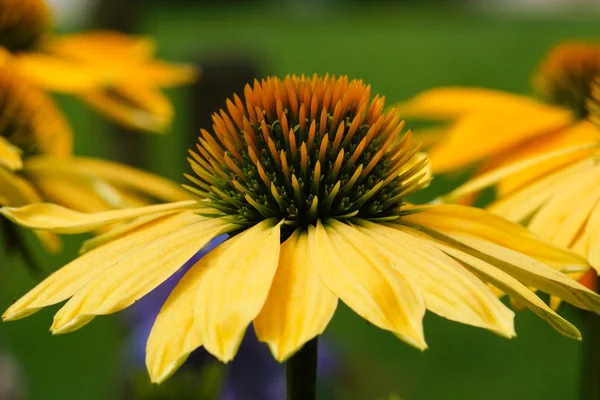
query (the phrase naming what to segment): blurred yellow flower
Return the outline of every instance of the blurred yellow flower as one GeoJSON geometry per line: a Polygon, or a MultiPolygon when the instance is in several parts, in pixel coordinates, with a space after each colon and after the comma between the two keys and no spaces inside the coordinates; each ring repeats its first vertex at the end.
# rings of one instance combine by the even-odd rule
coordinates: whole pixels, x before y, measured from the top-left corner
{"type": "MultiPolygon", "coordinates": [[[[48,94],[22,76],[7,59],[0,58],[0,163],[0,205],[11,206],[22,206],[33,203],[50,202],[60,204],[81,211],[89,212],[144,205],[157,201],[174,201],[189,198],[188,192],[167,180],[133,168],[103,160],[72,156],[72,136],[67,122],[48,94]]],[[[36,232],[48,249],[58,250],[60,242],[56,236],[47,232],[36,232]]]]}
{"type": "Polygon", "coordinates": [[[231,237],[197,262],[180,281],[160,311],[147,344],[147,364],[152,381],[161,382],[171,375],[195,348],[202,346],[225,363],[234,357],[247,326],[253,322],[258,339],[267,343],[276,359],[283,361],[325,330],[335,312],[339,299],[375,326],[387,330],[418,349],[426,349],[422,320],[426,309],[451,320],[487,329],[507,337],[515,336],[513,314],[491,291],[488,282],[519,299],[561,334],[580,339],[578,330],[552,310],[527,287],[536,287],[584,309],[600,312],[600,297],[546,264],[568,265],[574,270],[586,268],[586,261],[572,252],[547,245],[522,227],[476,208],[451,205],[416,206],[405,202],[406,197],[429,183],[428,159],[410,141],[409,135],[400,136],[403,124],[395,112],[383,113],[384,97],[370,98],[370,87],[355,79],[312,76],[272,78],[245,87],[243,99],[235,95],[213,119],[214,131],[202,130],[197,149],[189,159],[195,174],[188,177],[199,199],[130,209],[91,213],[81,213],[50,204],[0,208],[3,215],[26,227],[62,233],[80,233],[122,221],[126,223],[86,243],[87,252],[46,279],[6,311],[3,320],[15,320],[31,314],[44,307],[70,299],[55,316],[51,331],[56,334],[78,330],[96,317],[125,309],[167,279],[214,237],[227,232],[231,237]]]}
{"type": "Polygon", "coordinates": [[[0,45],[13,55],[12,60],[21,73],[47,90],[75,95],[111,119],[130,128],[151,132],[161,133],[167,130],[173,118],[173,110],[169,99],[161,92],[161,88],[173,87],[190,82],[196,78],[197,72],[193,66],[172,64],[154,58],[155,46],[151,39],[136,37],[115,32],[103,31],[57,36],[50,32],[51,17],[44,0],[0,0],[0,45]]]}

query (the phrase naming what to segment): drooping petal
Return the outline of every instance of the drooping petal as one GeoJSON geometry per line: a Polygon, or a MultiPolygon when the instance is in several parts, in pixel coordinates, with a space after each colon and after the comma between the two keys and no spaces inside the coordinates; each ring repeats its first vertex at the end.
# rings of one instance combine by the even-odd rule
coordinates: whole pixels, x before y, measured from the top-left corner
{"type": "Polygon", "coordinates": [[[317,265],[320,275],[327,287],[359,315],[378,327],[390,331],[406,342],[420,349],[427,348],[423,334],[422,321],[425,311],[425,304],[418,289],[409,278],[396,271],[390,258],[383,254],[375,242],[355,228],[334,220],[326,227],[318,220],[317,227],[309,226],[309,242],[313,264],[317,265]]]}
{"type": "Polygon", "coordinates": [[[429,238],[430,242],[449,255],[455,258],[466,265],[473,271],[484,279],[492,284],[499,289],[512,296],[551,325],[555,330],[564,335],[576,339],[581,339],[581,335],[577,328],[557,314],[529,289],[511,275],[503,271],[475,256],[459,250],[452,246],[445,243],[441,240],[437,240],[429,238]]]}
{"type": "Polygon", "coordinates": [[[489,110],[496,110],[517,107],[523,104],[530,106],[533,102],[531,98],[500,91],[474,87],[442,87],[425,91],[419,94],[408,101],[401,103],[397,106],[398,113],[404,117],[411,118],[438,119],[452,119],[467,114],[489,110]]]}
{"type": "Polygon", "coordinates": [[[17,68],[24,76],[45,89],[56,92],[65,93],[76,93],[104,86],[108,82],[110,77],[100,69],[76,61],[41,53],[34,53],[30,52],[19,54],[12,60],[17,68]]]}
{"type": "Polygon", "coordinates": [[[152,382],[161,383],[174,373],[185,361],[191,352],[202,345],[202,339],[194,320],[195,313],[194,308],[198,289],[211,265],[215,263],[229,246],[229,244],[223,244],[212,250],[198,261],[183,277],[171,293],[158,314],[150,333],[146,347],[146,363],[152,382]]]}
{"type": "Polygon", "coordinates": [[[298,350],[307,342],[323,332],[333,316],[337,306],[337,297],[326,287],[318,273],[318,267],[314,263],[315,258],[311,255],[315,250],[308,245],[308,234],[303,231],[296,231],[281,246],[279,265],[267,299],[260,313],[254,321],[255,332],[259,340],[268,344],[275,359],[282,362],[298,350]]]}
{"type": "Polygon", "coordinates": [[[157,60],[153,60],[144,64],[143,67],[133,73],[128,81],[131,84],[135,86],[158,87],[166,87],[164,88],[179,86],[191,82],[197,78],[199,74],[197,70],[194,66],[187,64],[175,64],[157,60]]]}
{"type": "Polygon", "coordinates": [[[120,259],[113,265],[85,285],[56,313],[51,330],[55,334],[64,333],[76,330],[88,323],[96,316],[110,314],[121,310],[129,306],[159,285],[176,271],[214,237],[231,229],[231,224],[213,217],[212,219],[203,219],[148,242],[135,251],[120,259]]]}
{"type": "MultiPolygon", "coordinates": [[[[170,115],[160,114],[154,114],[149,110],[144,109],[123,100],[112,94],[107,90],[90,90],[80,94],[80,98],[89,105],[105,116],[129,128],[146,131],[152,133],[165,133],[170,123],[172,114],[169,110],[170,115]]],[[[153,92],[152,96],[159,96],[161,95],[153,92]]]]}
{"type": "MultiPolygon", "coordinates": [[[[441,233],[452,239],[451,246],[482,260],[490,264],[514,277],[524,284],[537,288],[547,293],[555,295],[580,308],[600,313],[600,297],[596,294],[557,270],[526,255],[484,240],[460,234],[451,233],[446,231],[441,233]]],[[[587,269],[582,265],[582,271],[587,269]]]]}
{"type": "Polygon", "coordinates": [[[443,202],[450,203],[470,194],[477,192],[483,189],[494,185],[504,178],[554,159],[560,158],[570,154],[587,151],[600,147],[600,141],[596,141],[587,144],[577,145],[556,151],[529,158],[518,162],[501,167],[480,175],[454,190],[448,194],[439,198],[443,202]]]}
{"type": "Polygon", "coordinates": [[[195,200],[177,202],[136,208],[90,213],[81,213],[53,204],[45,203],[28,205],[20,208],[8,207],[0,207],[0,213],[12,221],[28,228],[48,230],[59,233],[79,233],[86,232],[121,221],[156,213],[193,208],[198,204],[195,200]]]}
{"type": "Polygon", "coordinates": [[[0,167],[3,167],[13,171],[21,169],[23,165],[21,157],[21,151],[16,147],[10,144],[5,138],[0,136],[0,167]]]}
{"type": "Polygon", "coordinates": [[[572,116],[570,111],[539,103],[505,109],[501,112],[494,110],[468,114],[459,118],[447,129],[447,133],[444,139],[430,150],[430,159],[433,170],[440,173],[455,170],[499,153],[524,142],[528,139],[549,133],[568,126],[572,123],[572,116]]]}
{"type": "Polygon", "coordinates": [[[158,219],[131,231],[128,235],[93,250],[81,256],[55,272],[18,300],[7,309],[3,316],[3,320],[16,320],[27,316],[44,307],[58,303],[67,299],[72,296],[87,283],[128,255],[137,251],[139,247],[148,242],[200,220],[198,216],[189,211],[158,219]]]}
{"type": "Polygon", "coordinates": [[[206,350],[222,361],[229,362],[235,355],[248,326],[261,310],[267,298],[278,264],[280,249],[280,225],[273,219],[267,219],[250,228],[234,237],[230,246],[211,266],[198,290],[195,308],[195,321],[206,350]]]}
{"type": "Polygon", "coordinates": [[[557,248],[543,241],[523,227],[485,211],[477,208],[458,205],[443,205],[437,205],[419,213],[404,216],[403,220],[436,229],[460,233],[484,239],[505,247],[518,251],[549,263],[564,264],[585,264],[585,259],[568,250],[557,248]]]}
{"type": "Polygon", "coordinates": [[[392,257],[394,267],[401,273],[411,279],[419,288],[423,296],[427,309],[445,318],[466,324],[491,330],[507,337],[515,336],[514,325],[514,313],[505,306],[484,283],[453,259],[429,243],[415,236],[398,229],[394,224],[387,226],[360,220],[360,230],[371,237],[380,245],[384,252],[392,257]]]}

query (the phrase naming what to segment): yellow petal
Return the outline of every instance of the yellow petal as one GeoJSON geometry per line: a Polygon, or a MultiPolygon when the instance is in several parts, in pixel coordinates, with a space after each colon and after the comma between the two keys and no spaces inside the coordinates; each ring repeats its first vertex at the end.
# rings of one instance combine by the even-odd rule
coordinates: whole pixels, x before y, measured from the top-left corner
{"type": "Polygon", "coordinates": [[[16,67],[23,75],[45,89],[56,92],[65,93],[76,93],[103,86],[107,82],[107,78],[101,70],[74,60],[62,58],[42,53],[29,52],[17,55],[13,60],[16,67]]]}
{"type": "Polygon", "coordinates": [[[585,260],[571,251],[553,246],[545,242],[522,226],[511,222],[483,210],[477,208],[458,205],[437,205],[421,212],[404,216],[402,220],[436,229],[459,233],[487,240],[502,246],[518,251],[549,263],[585,265],[585,260]]]}
{"type": "Polygon", "coordinates": [[[556,245],[565,246],[570,246],[577,235],[584,225],[594,206],[600,198],[600,169],[597,168],[591,172],[577,176],[577,179],[563,186],[562,190],[539,209],[527,225],[530,230],[556,245]]]}
{"type": "Polygon", "coordinates": [[[454,122],[448,129],[444,140],[430,150],[430,159],[433,170],[439,173],[452,171],[500,153],[526,141],[534,137],[546,134],[570,125],[572,121],[572,115],[570,111],[539,103],[533,105],[514,107],[510,109],[485,111],[463,116],[454,122]]]}
{"type": "Polygon", "coordinates": [[[258,339],[268,344],[275,359],[282,362],[298,350],[307,342],[323,332],[333,316],[337,306],[337,298],[324,284],[319,275],[317,266],[313,263],[314,257],[310,254],[316,250],[308,246],[308,235],[303,231],[296,231],[281,246],[279,265],[266,302],[259,315],[253,322],[258,339]]]}
{"type": "Polygon", "coordinates": [[[10,144],[5,138],[0,136],[0,167],[4,167],[12,171],[21,169],[23,165],[21,158],[21,153],[20,149],[10,144]]]}
{"type": "Polygon", "coordinates": [[[450,244],[464,252],[472,255],[492,265],[514,277],[524,284],[537,288],[547,293],[555,295],[580,308],[600,313],[600,296],[591,291],[562,273],[526,255],[487,241],[459,234],[440,232],[457,241],[450,244]]]}
{"type": "MultiPolygon", "coordinates": [[[[172,112],[170,103],[169,102],[167,113],[153,114],[151,110],[147,110],[123,100],[106,90],[91,90],[80,94],[81,99],[93,108],[115,122],[131,129],[146,131],[152,133],[164,133],[167,129],[172,117],[172,112]]],[[[162,94],[152,93],[153,100],[162,94]]],[[[161,107],[167,106],[162,101],[167,99],[161,99],[161,107]]]]}
{"type": "Polygon", "coordinates": [[[235,355],[248,326],[261,310],[267,298],[278,264],[280,249],[280,224],[269,218],[244,231],[233,238],[229,248],[213,263],[198,290],[195,309],[195,321],[206,350],[223,362],[229,362],[235,355]]]}
{"type": "Polygon", "coordinates": [[[485,188],[495,184],[504,178],[511,175],[535,166],[552,159],[562,157],[566,155],[588,150],[600,147],[600,142],[596,141],[591,143],[573,146],[553,152],[544,154],[530,158],[511,164],[502,167],[483,174],[471,180],[453,191],[447,195],[440,197],[440,201],[448,203],[455,201],[469,194],[477,192],[485,188]]]}
{"type": "Polygon", "coordinates": [[[450,119],[472,113],[489,110],[500,110],[517,107],[524,105],[530,106],[534,102],[531,98],[494,90],[474,87],[442,87],[425,91],[419,94],[408,101],[397,105],[398,113],[402,116],[407,118],[442,119],[450,119]]]}
{"type": "Polygon", "coordinates": [[[154,60],[146,63],[131,75],[127,82],[133,86],[160,87],[174,87],[194,81],[199,75],[197,70],[193,65],[185,64],[174,64],[158,60],[154,60]]]}
{"type": "Polygon", "coordinates": [[[71,167],[85,173],[96,176],[117,187],[123,187],[163,201],[179,201],[189,199],[192,195],[189,191],[184,189],[179,185],[169,180],[133,167],[96,158],[77,157],[69,160],[72,164],[71,167]]]}
{"type": "Polygon", "coordinates": [[[596,167],[596,162],[592,156],[571,166],[568,166],[540,179],[516,192],[505,197],[497,200],[487,207],[488,211],[501,216],[512,221],[522,223],[528,219],[546,202],[558,193],[561,193],[565,187],[569,185],[579,176],[587,173],[596,167]]]}
{"type": "Polygon", "coordinates": [[[487,281],[524,304],[528,308],[550,324],[554,329],[565,336],[580,340],[581,335],[577,328],[554,312],[538,297],[534,293],[512,276],[475,256],[459,250],[452,246],[445,243],[441,240],[437,240],[431,239],[431,242],[446,253],[467,265],[470,269],[487,281]]]}
{"type": "Polygon", "coordinates": [[[158,286],[179,269],[207,243],[216,236],[231,229],[231,225],[225,221],[215,218],[201,220],[145,243],[133,252],[122,258],[82,287],[58,312],[55,316],[51,330],[55,334],[65,333],[76,330],[88,323],[96,316],[110,314],[128,307],[158,286]]]}
{"type": "Polygon", "coordinates": [[[318,266],[320,275],[327,287],[359,315],[378,327],[390,331],[409,344],[420,349],[426,349],[426,345],[423,332],[422,321],[425,311],[425,304],[418,289],[409,278],[396,271],[390,258],[383,254],[375,242],[354,227],[332,220],[326,228],[319,220],[316,227],[309,225],[309,244],[314,264],[318,266]]]}
{"type": "Polygon", "coordinates": [[[139,247],[155,239],[200,220],[198,216],[189,211],[176,215],[158,219],[136,229],[120,239],[86,253],[55,272],[8,308],[3,316],[3,320],[16,320],[27,316],[44,307],[58,303],[67,299],[72,296],[88,282],[129,254],[138,250],[139,247]]]}
{"type": "Polygon", "coordinates": [[[600,271],[600,205],[597,204],[594,210],[591,214],[585,230],[585,233],[587,240],[585,244],[585,248],[589,262],[597,272],[600,271]]]}
{"type": "Polygon", "coordinates": [[[178,202],[135,208],[92,213],[81,213],[53,204],[44,203],[25,206],[20,208],[8,207],[0,207],[0,213],[12,221],[28,228],[48,230],[59,233],[79,233],[91,231],[114,223],[146,215],[162,212],[195,208],[198,203],[194,200],[178,202]]]}
{"type": "Polygon", "coordinates": [[[461,265],[431,244],[414,235],[394,228],[394,224],[387,226],[360,220],[360,230],[371,237],[381,246],[382,250],[392,258],[393,264],[398,271],[412,280],[419,288],[423,296],[427,309],[445,318],[466,324],[494,331],[499,334],[508,337],[514,337],[514,315],[485,284],[461,265]]]}
{"type": "Polygon", "coordinates": [[[183,277],[171,293],[161,309],[151,330],[146,347],[146,363],[152,382],[157,383],[162,383],[176,371],[185,361],[191,352],[202,345],[202,339],[194,320],[195,313],[194,308],[198,289],[211,265],[215,264],[230,244],[225,244],[217,247],[199,260],[183,277]]]}

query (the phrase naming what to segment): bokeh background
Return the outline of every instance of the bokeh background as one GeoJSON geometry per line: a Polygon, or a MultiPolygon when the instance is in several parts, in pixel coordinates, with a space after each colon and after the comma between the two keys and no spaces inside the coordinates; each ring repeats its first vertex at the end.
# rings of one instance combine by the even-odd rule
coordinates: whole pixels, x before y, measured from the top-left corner
{"type": "MultiPolygon", "coordinates": [[[[138,0],[130,13],[129,0],[113,2],[118,5],[101,22],[152,36],[158,44],[159,55],[169,60],[196,62],[205,69],[198,85],[170,91],[178,114],[169,136],[132,135],[115,128],[73,99],[59,98],[75,129],[77,154],[100,156],[132,163],[182,182],[182,174],[186,169],[186,148],[194,144],[198,124],[207,125],[207,114],[224,105],[225,96],[241,88],[240,80],[271,75],[326,73],[344,74],[370,82],[374,93],[385,94],[388,104],[407,98],[427,88],[443,85],[484,86],[527,94],[529,74],[546,51],[557,42],[568,39],[598,39],[599,33],[600,9],[588,1],[406,1],[390,2],[329,0],[306,2],[301,0],[256,2],[214,1],[138,0]]],[[[430,349],[422,353],[402,343],[392,335],[368,325],[342,305],[325,334],[329,349],[337,355],[340,372],[324,398],[347,399],[389,399],[392,393],[403,399],[576,399],[579,392],[583,344],[563,338],[530,312],[517,313],[517,339],[505,340],[489,332],[448,322],[428,313],[424,326],[430,349]]],[[[48,331],[56,307],[19,322],[0,325],[0,388],[12,384],[22,388],[27,399],[60,400],[76,399],[97,400],[127,398],[122,389],[131,377],[149,398],[169,398],[149,383],[141,365],[139,375],[134,375],[126,322],[120,315],[98,318],[83,330],[64,336],[51,336],[48,331]]],[[[14,255],[0,266],[0,308],[5,309],[14,298],[22,295],[35,284],[40,275],[27,270],[20,259],[14,255]]],[[[58,12],[58,27],[65,32],[99,25],[95,4],[72,0],[52,0],[58,12]]],[[[75,256],[82,238],[71,238],[64,252],[56,257],[42,253],[31,239],[35,260],[47,274],[75,256]]],[[[465,175],[436,178],[433,185],[417,199],[427,201],[455,186],[465,175]]],[[[560,312],[581,328],[581,316],[576,310],[563,306],[560,312]]]]}

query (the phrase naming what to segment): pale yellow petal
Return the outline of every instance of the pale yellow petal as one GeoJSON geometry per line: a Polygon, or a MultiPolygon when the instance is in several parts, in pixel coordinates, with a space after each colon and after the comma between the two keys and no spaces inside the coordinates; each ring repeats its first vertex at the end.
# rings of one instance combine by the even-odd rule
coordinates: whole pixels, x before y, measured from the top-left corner
{"type": "Polygon", "coordinates": [[[600,198],[600,169],[596,168],[590,172],[578,175],[576,179],[563,186],[560,191],[537,211],[527,226],[530,230],[556,245],[565,246],[570,246],[578,233],[584,225],[593,207],[600,198]]]}
{"type": "Polygon", "coordinates": [[[115,210],[93,213],[81,213],[53,204],[44,203],[25,206],[20,208],[8,207],[0,207],[0,213],[12,221],[28,228],[48,230],[59,233],[79,233],[91,231],[114,223],[156,213],[194,208],[198,205],[195,200],[184,201],[136,208],[115,210]]]}
{"type": "Polygon", "coordinates": [[[309,225],[309,244],[314,264],[318,266],[320,275],[327,287],[359,315],[376,326],[390,331],[409,344],[420,349],[426,348],[422,324],[422,319],[425,312],[425,304],[417,286],[408,278],[394,269],[392,260],[381,251],[376,243],[354,227],[332,220],[325,228],[319,220],[316,227],[309,225]]]}
{"type": "Polygon", "coordinates": [[[499,112],[495,110],[470,114],[460,117],[448,128],[444,139],[428,151],[433,170],[438,173],[449,172],[482,160],[488,157],[496,155],[533,137],[539,136],[567,126],[573,121],[570,111],[546,106],[540,104],[533,107],[521,108],[499,112]]]}
{"type": "Polygon", "coordinates": [[[58,57],[42,53],[28,52],[19,54],[12,60],[17,68],[24,76],[45,89],[56,92],[67,93],[77,93],[99,87],[102,87],[108,80],[106,74],[100,69],[82,63],[75,60],[58,57]]]}
{"type": "Polygon", "coordinates": [[[564,264],[584,264],[586,260],[570,251],[553,246],[543,241],[524,227],[477,208],[458,205],[437,205],[419,213],[404,216],[402,220],[432,228],[464,234],[487,240],[502,246],[518,251],[549,263],[564,264]]]}
{"type": "Polygon", "coordinates": [[[135,168],[121,164],[95,158],[78,157],[71,160],[73,164],[72,168],[76,168],[80,171],[96,176],[117,187],[123,187],[148,196],[165,201],[179,201],[191,198],[191,193],[172,181],[151,173],[135,168]]]}
{"type": "Polygon", "coordinates": [[[222,220],[214,218],[201,220],[145,243],[133,252],[122,258],[113,265],[94,278],[78,291],[58,312],[55,316],[51,330],[55,334],[70,332],[80,328],[92,320],[95,316],[110,314],[128,307],[158,286],[179,269],[207,243],[216,236],[231,229],[232,225],[222,220]]]}
{"type": "Polygon", "coordinates": [[[577,328],[557,314],[530,290],[517,279],[507,273],[484,261],[480,258],[459,250],[451,244],[444,243],[442,237],[438,237],[439,240],[430,239],[432,243],[446,253],[467,265],[472,271],[501,290],[510,295],[546,321],[556,330],[563,335],[576,339],[581,339],[581,335],[577,328]]]}
{"type": "Polygon", "coordinates": [[[574,181],[575,177],[585,174],[595,168],[595,160],[590,157],[571,166],[566,167],[555,172],[546,177],[541,178],[537,181],[523,188],[515,193],[499,199],[494,202],[487,207],[488,211],[501,216],[512,221],[522,223],[527,220],[546,202],[555,195],[562,192],[564,187],[568,186],[574,181]]]}
{"type": "Polygon", "coordinates": [[[44,307],[58,303],[67,299],[72,296],[87,283],[131,253],[137,251],[139,247],[155,239],[200,220],[201,218],[189,211],[177,215],[161,218],[139,227],[122,238],[95,249],[83,255],[56,271],[8,308],[3,316],[3,320],[13,320],[25,317],[44,307]]]}
{"type": "Polygon", "coordinates": [[[306,231],[296,231],[281,246],[279,265],[266,302],[260,313],[254,321],[255,332],[259,340],[268,344],[275,359],[282,362],[298,350],[307,342],[323,332],[333,316],[337,306],[337,297],[325,286],[320,277],[312,255],[316,250],[308,246],[308,236],[306,231]]]}
{"type": "Polygon", "coordinates": [[[490,330],[507,337],[514,337],[514,315],[483,282],[450,257],[429,243],[414,235],[398,229],[397,225],[392,224],[388,226],[360,220],[360,230],[371,237],[379,244],[383,251],[391,257],[395,269],[412,280],[419,288],[423,296],[427,309],[447,319],[490,330]]]}
{"type": "Polygon", "coordinates": [[[150,110],[146,110],[123,100],[106,90],[92,90],[80,94],[81,99],[93,108],[113,121],[131,129],[144,131],[152,133],[165,133],[169,126],[171,116],[162,114],[153,114],[150,110]]]}
{"type": "Polygon", "coordinates": [[[20,149],[10,144],[4,137],[0,136],[0,167],[3,167],[13,171],[21,169],[23,165],[21,157],[21,153],[20,149]]]}
{"type": "Polygon", "coordinates": [[[594,209],[589,218],[585,231],[586,242],[581,244],[580,244],[586,252],[588,260],[597,272],[600,271],[600,204],[596,204],[594,209]]]}
{"type": "Polygon", "coordinates": [[[34,176],[30,176],[31,181],[41,193],[45,203],[52,203],[71,210],[80,212],[89,213],[107,211],[115,208],[119,208],[123,205],[121,196],[116,190],[100,180],[88,179],[68,179],[58,176],[48,176],[40,178],[34,176]]]}
{"type": "Polygon", "coordinates": [[[407,101],[396,106],[399,114],[406,118],[443,119],[450,119],[472,113],[489,110],[502,110],[508,108],[518,107],[522,105],[530,106],[534,101],[528,97],[495,90],[473,87],[442,87],[428,90],[421,93],[407,101]]]}
{"type": "MultiPolygon", "coordinates": [[[[444,231],[440,232],[455,240],[451,246],[472,255],[492,265],[514,277],[524,284],[536,288],[550,294],[555,295],[580,308],[600,313],[600,296],[571,279],[561,272],[526,255],[490,242],[460,234],[456,234],[444,231]]],[[[588,269],[582,266],[581,271],[588,269]]]]}
{"type": "Polygon", "coordinates": [[[254,320],[264,305],[277,268],[280,250],[280,225],[273,218],[259,223],[234,237],[231,245],[213,264],[199,288],[195,305],[195,321],[206,350],[223,362],[229,362],[235,356],[248,325],[254,320]]]}
{"type": "Polygon", "coordinates": [[[445,196],[440,197],[441,202],[451,203],[469,194],[477,192],[487,187],[494,185],[502,179],[506,177],[519,172],[553,159],[565,156],[565,155],[588,150],[600,147],[600,141],[596,141],[588,144],[578,145],[526,159],[515,163],[504,166],[486,173],[482,174],[466,183],[445,196]]]}
{"type": "Polygon", "coordinates": [[[215,263],[229,246],[229,243],[216,247],[203,257],[186,273],[173,290],[161,309],[154,323],[146,345],[146,365],[153,383],[162,383],[176,371],[187,358],[191,352],[202,345],[202,339],[194,320],[195,316],[194,308],[198,289],[211,265],[215,263]]]}

